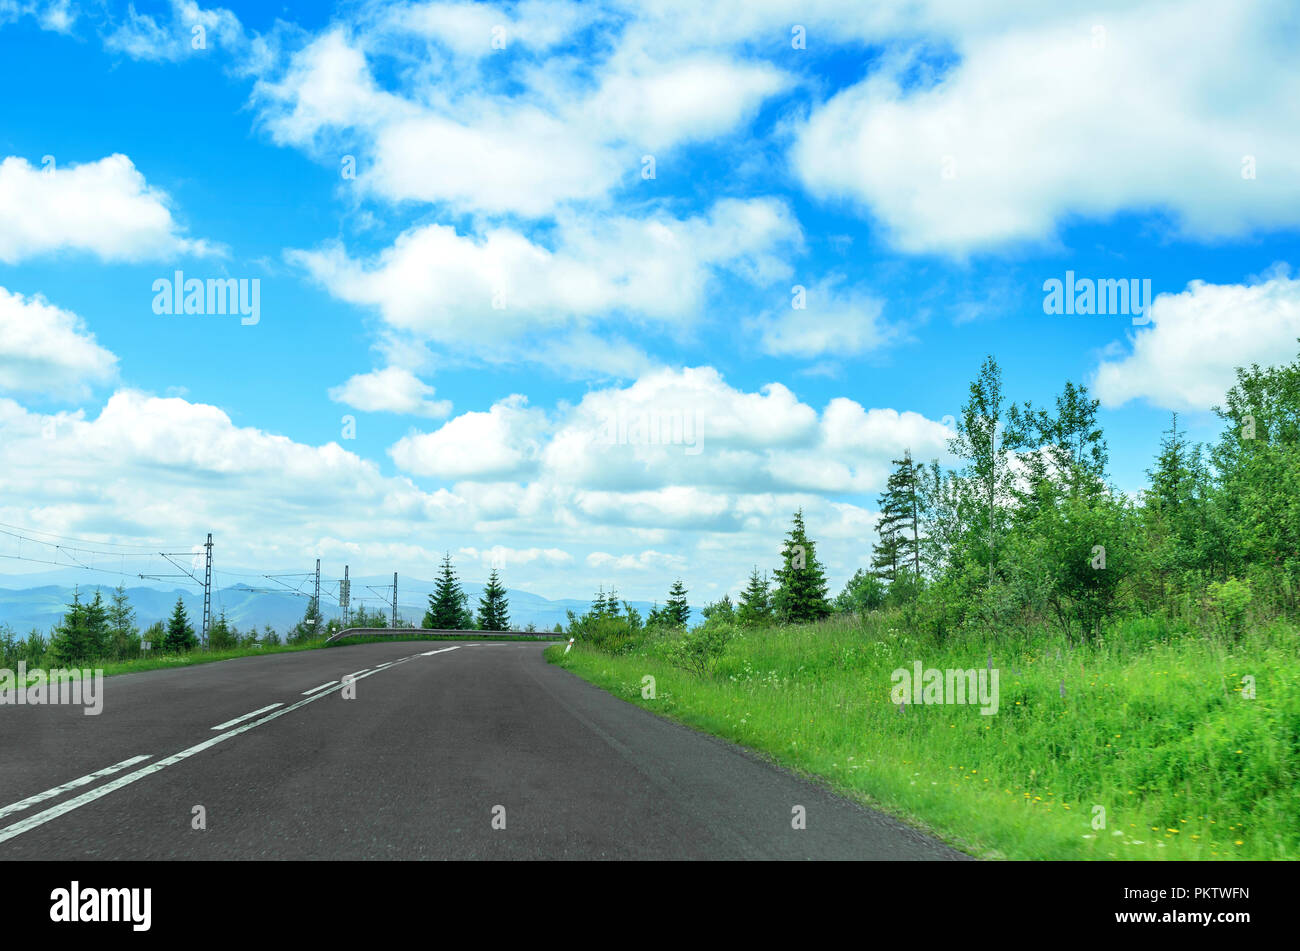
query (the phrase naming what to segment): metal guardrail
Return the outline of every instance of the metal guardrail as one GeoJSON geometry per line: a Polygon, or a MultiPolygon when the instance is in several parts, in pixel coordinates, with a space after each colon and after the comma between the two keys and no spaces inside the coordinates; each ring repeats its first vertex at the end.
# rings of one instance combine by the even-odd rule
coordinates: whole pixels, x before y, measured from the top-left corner
{"type": "Polygon", "coordinates": [[[445,637],[483,638],[488,637],[521,637],[562,639],[564,635],[543,631],[489,631],[425,629],[405,628],[346,628],[327,638],[326,644],[351,636],[396,637],[408,637],[422,635],[445,637]]]}

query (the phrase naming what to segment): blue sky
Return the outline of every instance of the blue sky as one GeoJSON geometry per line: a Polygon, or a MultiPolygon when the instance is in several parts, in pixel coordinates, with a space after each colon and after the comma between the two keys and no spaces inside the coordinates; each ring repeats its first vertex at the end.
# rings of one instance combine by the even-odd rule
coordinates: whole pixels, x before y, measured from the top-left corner
{"type": "Polygon", "coordinates": [[[1300,331],[1300,284],[1292,278],[1300,216],[1300,80],[1293,62],[1298,14],[1285,3],[1061,3],[1036,12],[960,2],[651,4],[366,4],[202,7],[192,3],[0,3],[0,78],[11,91],[0,106],[0,523],[131,546],[191,545],[213,530],[223,568],[304,571],[319,555],[334,573],[428,575],[445,549],[472,581],[499,564],[508,584],[555,597],[583,596],[600,583],[639,598],[659,597],[679,574],[702,602],[739,587],[752,564],[771,568],[792,509],[803,505],[837,588],[868,557],[877,496],[893,456],[937,457],[983,356],[998,357],[1011,399],[1049,402],[1068,378],[1100,396],[1115,485],[1135,491],[1174,409],[1200,440],[1219,431],[1209,410],[1241,363],[1291,360],[1300,331]],[[1155,302],[1146,317],[1045,315],[1043,283],[1072,271],[1081,278],[1150,280],[1155,302]],[[179,270],[189,277],[259,281],[259,319],[153,313],[153,282],[179,270]],[[614,419],[688,423],[698,445],[656,445],[607,436],[614,419]]]}

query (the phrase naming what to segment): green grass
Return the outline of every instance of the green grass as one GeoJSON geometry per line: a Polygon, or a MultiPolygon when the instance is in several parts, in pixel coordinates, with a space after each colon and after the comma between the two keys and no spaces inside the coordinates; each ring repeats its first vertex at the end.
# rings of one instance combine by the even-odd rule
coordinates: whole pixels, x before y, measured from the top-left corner
{"type": "Polygon", "coordinates": [[[608,655],[577,643],[567,656],[560,645],[547,650],[548,659],[633,703],[766,754],[782,765],[823,778],[843,793],[920,826],[976,856],[1024,859],[1279,859],[1300,857],[1300,774],[1300,631],[1280,623],[1250,632],[1237,644],[1170,632],[1146,618],[1114,631],[1107,642],[1071,651],[1045,630],[1027,643],[1010,639],[933,645],[889,626],[899,620],[873,616],[862,623],[838,621],[749,632],[731,643],[712,677],[697,677],[669,665],[664,641],[649,640],[625,654],[608,655]],[[990,651],[1000,674],[1000,712],[984,717],[977,706],[908,705],[903,713],[890,700],[892,670],[922,661],[926,668],[984,668],[990,651]],[[1255,677],[1256,699],[1242,697],[1242,675],[1255,677]],[[1091,828],[1095,804],[1106,809],[1106,829],[1091,828]],[[642,699],[642,677],[655,677],[656,698],[642,699]]]}
{"type": "MultiPolygon", "coordinates": [[[[559,635],[539,634],[533,637],[513,636],[508,638],[483,632],[467,631],[460,635],[419,636],[414,635],[350,637],[328,644],[322,639],[287,645],[255,647],[243,647],[209,651],[199,650],[174,654],[151,652],[148,656],[127,660],[81,662],[74,665],[62,665],[49,658],[39,669],[58,669],[64,666],[73,671],[80,669],[102,670],[104,677],[153,670],[179,668],[245,657],[294,652],[365,643],[378,643],[394,641],[465,640],[553,640],[559,635]]],[[[35,682],[34,665],[29,665],[28,684],[35,682]]]]}
{"type": "MultiPolygon", "coordinates": [[[[65,668],[75,671],[81,669],[102,670],[104,676],[110,676],[154,670],[192,666],[244,657],[318,649],[325,646],[323,640],[290,645],[233,648],[211,651],[197,650],[175,654],[152,652],[147,656],[126,660],[106,660],[79,662],[75,664],[61,664],[48,657],[38,669],[49,670],[65,668]]],[[[28,683],[35,681],[35,665],[29,665],[28,683]]]]}

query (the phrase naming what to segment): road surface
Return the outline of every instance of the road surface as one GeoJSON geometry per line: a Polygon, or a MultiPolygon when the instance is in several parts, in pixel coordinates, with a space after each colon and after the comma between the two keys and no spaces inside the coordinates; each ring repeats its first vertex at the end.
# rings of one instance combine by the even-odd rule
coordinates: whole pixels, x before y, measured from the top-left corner
{"type": "Polygon", "coordinates": [[[0,706],[0,859],[242,859],[961,859],[966,855],[761,760],[738,747],[655,716],[544,662],[544,643],[442,642],[378,643],[265,656],[104,679],[104,712],[93,717],[72,706],[0,706]],[[355,673],[355,699],[345,699],[341,678],[355,673]],[[795,805],[806,811],[806,829],[791,828],[795,805]]]}

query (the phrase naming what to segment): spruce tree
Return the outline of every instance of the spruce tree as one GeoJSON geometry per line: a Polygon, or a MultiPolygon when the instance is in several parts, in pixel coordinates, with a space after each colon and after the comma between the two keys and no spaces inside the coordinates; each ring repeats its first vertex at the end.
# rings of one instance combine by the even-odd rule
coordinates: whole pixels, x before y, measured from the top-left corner
{"type": "Polygon", "coordinates": [[[503,631],[509,629],[508,601],[506,597],[506,590],[500,582],[497,570],[493,568],[483,594],[479,601],[478,624],[479,629],[487,631],[503,631]]]}
{"type": "Polygon", "coordinates": [[[295,644],[308,642],[321,636],[323,626],[318,599],[310,597],[302,619],[287,633],[286,638],[287,643],[295,644]]]}
{"type": "Polygon", "coordinates": [[[81,603],[78,589],[74,588],[74,596],[63,617],[52,633],[50,646],[55,657],[61,664],[69,664],[89,659],[91,650],[85,616],[85,606],[81,603]]]}
{"type": "Polygon", "coordinates": [[[802,513],[801,509],[795,513],[791,530],[783,545],[781,566],[775,570],[776,588],[772,597],[773,614],[781,623],[795,623],[820,620],[830,616],[831,606],[827,598],[827,584],[824,571],[815,554],[815,543],[807,537],[802,513]]]}
{"type": "Polygon", "coordinates": [[[769,582],[766,574],[760,574],[756,565],[752,572],[747,586],[742,595],[736,613],[736,618],[739,623],[748,627],[759,627],[771,622],[771,611],[769,582]]]}
{"type": "Polygon", "coordinates": [[[664,617],[671,625],[684,628],[689,626],[690,618],[690,608],[687,602],[687,592],[680,577],[671,586],[669,594],[664,610],[664,617]]]}
{"type": "Polygon", "coordinates": [[[114,591],[108,611],[108,620],[110,636],[110,655],[117,659],[132,657],[137,653],[140,641],[139,631],[136,625],[136,613],[131,605],[124,585],[119,585],[114,591]]]}
{"type": "Polygon", "coordinates": [[[162,647],[164,651],[178,653],[190,650],[197,646],[197,638],[188,617],[183,601],[183,597],[179,596],[167,625],[162,647]]]}
{"type": "Polygon", "coordinates": [[[223,610],[213,623],[209,632],[209,648],[213,650],[223,650],[235,646],[236,638],[223,610]]]}
{"type": "Polygon", "coordinates": [[[98,589],[90,602],[81,603],[78,590],[74,589],[74,597],[62,620],[52,633],[51,646],[57,660],[61,663],[81,662],[102,659],[108,656],[111,649],[111,633],[108,610],[98,589]]]}
{"type": "Polygon", "coordinates": [[[441,568],[441,572],[435,586],[435,590],[429,597],[429,606],[423,620],[423,628],[437,630],[463,630],[472,629],[473,620],[468,607],[468,599],[460,585],[451,562],[450,555],[446,552],[441,568]]]}
{"type": "Polygon", "coordinates": [[[888,479],[885,491],[878,499],[880,519],[877,525],[878,541],[873,550],[872,568],[877,577],[890,586],[909,574],[914,581],[920,577],[921,472],[907,450],[902,459],[891,460],[895,468],[888,479]]]}
{"type": "Polygon", "coordinates": [[[93,597],[86,606],[85,613],[88,652],[87,659],[101,659],[107,656],[111,647],[111,633],[108,607],[104,603],[100,590],[97,588],[93,597]]]}
{"type": "Polygon", "coordinates": [[[1192,476],[1188,462],[1190,453],[1186,436],[1178,430],[1177,413],[1173,413],[1170,429],[1162,436],[1155,470],[1147,473],[1152,483],[1146,493],[1148,504],[1168,518],[1175,520],[1191,496],[1192,476]]]}
{"type": "Polygon", "coordinates": [[[728,594],[724,594],[722,598],[705,606],[701,612],[706,621],[730,622],[735,620],[736,614],[736,609],[728,594]]]}

